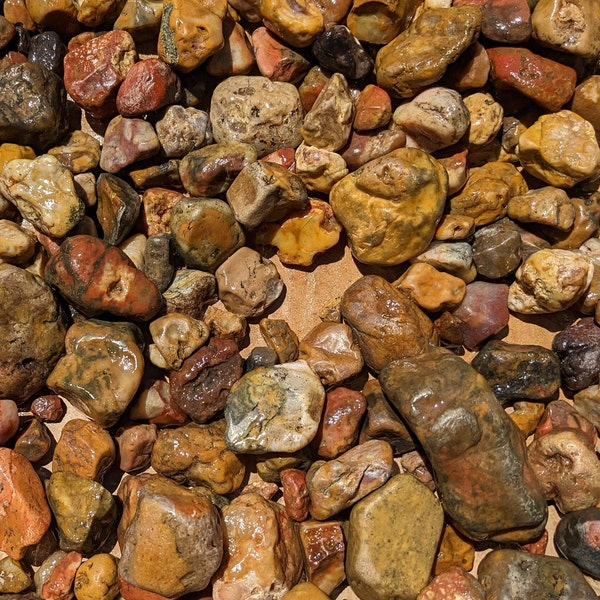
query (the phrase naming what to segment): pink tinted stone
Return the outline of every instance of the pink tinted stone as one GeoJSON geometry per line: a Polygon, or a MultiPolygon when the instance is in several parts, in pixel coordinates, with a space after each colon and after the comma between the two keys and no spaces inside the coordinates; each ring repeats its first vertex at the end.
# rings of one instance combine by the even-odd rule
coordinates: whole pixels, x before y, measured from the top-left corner
{"type": "Polygon", "coordinates": [[[535,102],[545,109],[553,112],[557,111],[570,100],[575,90],[577,77],[575,70],[567,66],[536,54],[524,48],[506,47],[488,48],[487,53],[491,63],[491,79],[495,85],[504,88],[514,89],[535,102]]]}
{"type": "Polygon", "coordinates": [[[436,576],[417,596],[416,600],[454,600],[460,597],[460,600],[485,600],[485,591],[483,587],[475,577],[457,566],[453,566],[446,571],[436,576]]]}
{"type": "Polygon", "coordinates": [[[0,400],[0,446],[4,445],[9,440],[16,434],[19,427],[19,417],[17,404],[12,400],[8,399],[0,400]]]}
{"type": "Polygon", "coordinates": [[[564,400],[555,400],[548,404],[534,434],[535,439],[555,430],[570,429],[574,429],[579,431],[587,441],[587,445],[591,449],[595,448],[598,440],[598,436],[595,426],[572,406],[564,400]]]}
{"type": "Polygon", "coordinates": [[[42,598],[45,600],[66,600],[72,596],[71,592],[73,585],[77,569],[81,565],[83,556],[78,552],[72,551],[65,554],[54,566],[48,578],[44,583],[42,587],[42,598]]]}
{"type": "Polygon", "coordinates": [[[58,395],[51,394],[37,397],[31,404],[31,413],[43,421],[57,422],[61,420],[65,412],[65,408],[62,401],[58,395]]]}
{"type": "Polygon", "coordinates": [[[484,47],[480,43],[475,42],[461,55],[460,59],[450,65],[442,81],[447,86],[461,92],[479,89],[487,83],[490,71],[490,60],[484,47]]]}
{"type": "Polygon", "coordinates": [[[66,90],[75,102],[92,115],[99,118],[107,117],[116,113],[116,97],[118,89],[134,62],[136,55],[135,44],[130,34],[122,30],[115,30],[87,40],[80,44],[73,44],[73,48],[66,54],[64,61],[64,82],[66,90]]]}
{"type": "Polygon", "coordinates": [[[467,285],[465,297],[459,307],[451,313],[462,322],[460,326],[463,337],[464,346],[470,350],[474,350],[485,340],[499,332],[508,325],[509,315],[508,304],[508,285],[504,284],[477,281],[467,285]]]}
{"type": "Polygon", "coordinates": [[[154,156],[160,152],[160,143],[152,125],[143,119],[135,118],[125,118],[119,115],[110,121],[106,130],[104,138],[104,143],[101,154],[100,163],[101,168],[109,173],[116,173],[125,167],[139,161],[154,156]]]}
{"type": "Polygon", "coordinates": [[[339,387],[327,393],[323,415],[314,442],[317,447],[317,454],[323,458],[334,458],[348,450],[357,442],[359,433],[359,426],[367,408],[366,398],[361,392],[343,387],[339,387]]]}
{"type": "Polygon", "coordinates": [[[181,95],[181,85],[178,77],[167,64],[157,58],[149,58],[134,64],[128,72],[124,81],[118,91],[116,101],[117,110],[122,116],[129,117],[140,116],[146,113],[155,111],[169,104],[175,103],[181,95]]]}
{"type": "Polygon", "coordinates": [[[356,104],[353,128],[358,131],[371,130],[386,126],[390,121],[392,114],[391,99],[388,93],[382,88],[373,84],[369,84],[364,88],[360,94],[356,104]]]}
{"type": "Polygon", "coordinates": [[[295,172],[295,148],[281,148],[263,157],[261,160],[268,162],[273,162],[281,165],[293,172],[295,172]]]}
{"type": "Polygon", "coordinates": [[[297,521],[305,521],[308,517],[310,500],[306,484],[306,473],[299,469],[290,468],[281,470],[280,475],[284,502],[287,513],[292,520],[297,521]]]}

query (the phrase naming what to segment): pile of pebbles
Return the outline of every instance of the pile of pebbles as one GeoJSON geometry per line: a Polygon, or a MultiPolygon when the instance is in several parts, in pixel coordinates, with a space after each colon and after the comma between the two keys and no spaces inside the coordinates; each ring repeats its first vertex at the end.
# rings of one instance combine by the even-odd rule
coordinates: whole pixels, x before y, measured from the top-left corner
{"type": "Polygon", "coordinates": [[[5,0],[0,22],[0,480],[0,596],[49,600],[284,599],[428,600],[433,599],[596,598],[599,587],[600,461],[596,451],[600,421],[600,146],[600,14],[595,0],[300,0],[133,0],[81,1],[5,0]],[[505,337],[515,318],[546,329],[545,340],[505,337]]]}

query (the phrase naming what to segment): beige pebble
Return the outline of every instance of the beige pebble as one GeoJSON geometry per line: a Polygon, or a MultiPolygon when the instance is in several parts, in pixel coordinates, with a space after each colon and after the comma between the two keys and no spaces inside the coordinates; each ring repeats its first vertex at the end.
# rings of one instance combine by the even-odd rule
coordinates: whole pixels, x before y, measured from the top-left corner
{"type": "Polygon", "coordinates": [[[19,264],[28,261],[33,255],[35,251],[36,243],[35,237],[28,231],[12,221],[4,219],[0,219],[0,260],[14,264],[19,264]]]}
{"type": "Polygon", "coordinates": [[[302,180],[309,191],[315,191],[327,194],[329,193],[334,184],[348,174],[348,170],[345,160],[337,153],[302,143],[297,149],[295,154],[296,164],[296,173],[302,180]]]}
{"type": "Polygon", "coordinates": [[[556,228],[562,231],[568,231],[573,225],[575,218],[576,210],[566,192],[562,189],[549,186],[530,190],[526,194],[513,197],[509,201],[507,209],[508,217],[519,222],[540,224],[556,228]]]}
{"type": "Polygon", "coordinates": [[[209,328],[213,336],[225,339],[232,339],[236,341],[243,339],[246,334],[248,327],[247,321],[245,317],[241,315],[233,313],[221,306],[214,304],[207,307],[203,319],[209,328]]]}
{"type": "Polygon", "coordinates": [[[581,82],[576,88],[572,99],[571,110],[591,123],[595,130],[597,135],[600,135],[600,75],[592,75],[581,82]]]}
{"type": "Polygon", "coordinates": [[[477,92],[464,98],[464,103],[470,115],[470,125],[468,135],[468,143],[475,146],[483,146],[489,143],[498,133],[502,126],[504,112],[502,107],[499,103],[495,101],[492,95],[488,93],[477,92]]]}

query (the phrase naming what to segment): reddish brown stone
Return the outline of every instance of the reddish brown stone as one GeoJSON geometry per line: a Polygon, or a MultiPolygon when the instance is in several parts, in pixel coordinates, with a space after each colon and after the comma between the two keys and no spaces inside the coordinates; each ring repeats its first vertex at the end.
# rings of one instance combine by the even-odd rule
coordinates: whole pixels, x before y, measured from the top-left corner
{"type": "Polygon", "coordinates": [[[356,104],[355,115],[353,125],[354,129],[359,131],[376,129],[388,125],[392,115],[391,99],[388,93],[384,89],[372,84],[368,84],[361,92],[356,104]]]}
{"type": "Polygon", "coordinates": [[[71,593],[77,569],[81,565],[83,556],[78,552],[72,551],[64,555],[54,566],[48,578],[42,586],[42,598],[45,600],[65,600],[71,597],[71,593]]]}
{"type": "Polygon", "coordinates": [[[121,250],[89,235],[76,235],[65,240],[61,246],[59,252],[50,259],[45,270],[45,276],[48,283],[57,287],[64,296],[83,313],[91,316],[99,314],[105,311],[119,317],[143,320],[147,320],[155,316],[162,304],[162,296],[156,287],[131,261],[121,250]]]}
{"type": "Polygon", "coordinates": [[[65,412],[65,408],[62,401],[58,395],[46,395],[36,398],[31,405],[31,413],[43,421],[57,422],[61,420],[65,412]]]}
{"type": "Polygon", "coordinates": [[[290,518],[296,521],[305,521],[308,517],[310,500],[306,484],[306,473],[299,469],[290,468],[283,469],[280,473],[283,495],[286,511],[290,518]]]}
{"type": "Polygon", "coordinates": [[[167,105],[177,102],[181,94],[181,85],[178,78],[168,65],[158,58],[149,58],[134,64],[128,72],[124,81],[118,91],[116,99],[117,112],[126,117],[140,116],[146,113],[155,111],[167,105]]]}
{"type": "Polygon", "coordinates": [[[451,568],[435,577],[417,596],[416,600],[451,600],[457,598],[464,600],[485,600],[485,593],[484,589],[476,578],[459,567],[451,567],[451,568]]]}
{"type": "Polygon", "coordinates": [[[520,549],[533,554],[543,555],[546,554],[546,550],[549,539],[549,534],[546,528],[538,539],[531,542],[520,546],[520,549]]]}
{"type": "Polygon", "coordinates": [[[263,157],[261,160],[268,162],[273,162],[281,165],[293,172],[295,172],[295,148],[281,148],[263,157]]]}
{"type": "Polygon", "coordinates": [[[569,101],[575,91],[577,76],[575,70],[570,67],[535,54],[524,48],[496,47],[487,50],[491,65],[491,80],[497,87],[514,89],[535,102],[545,109],[553,112],[557,111],[569,101]]]}
{"type": "Polygon", "coordinates": [[[138,394],[137,398],[131,409],[130,414],[131,418],[135,420],[146,420],[151,424],[160,426],[179,425],[185,423],[188,419],[187,415],[172,401],[169,382],[162,380],[156,380],[138,394]]]}
{"type": "Polygon", "coordinates": [[[597,432],[595,426],[572,406],[563,400],[557,400],[551,402],[547,405],[543,415],[535,431],[534,437],[536,439],[552,431],[567,429],[574,429],[580,432],[586,440],[590,449],[595,449],[598,439],[597,432]]]}
{"type": "Polygon", "coordinates": [[[164,188],[150,188],[145,191],[142,197],[141,216],[140,221],[145,234],[149,236],[166,233],[170,233],[170,216],[171,210],[179,200],[183,197],[182,193],[172,190],[164,188]]]}
{"type": "Polygon", "coordinates": [[[165,596],[143,589],[125,581],[122,577],[119,577],[120,594],[124,600],[168,600],[165,596]]]}

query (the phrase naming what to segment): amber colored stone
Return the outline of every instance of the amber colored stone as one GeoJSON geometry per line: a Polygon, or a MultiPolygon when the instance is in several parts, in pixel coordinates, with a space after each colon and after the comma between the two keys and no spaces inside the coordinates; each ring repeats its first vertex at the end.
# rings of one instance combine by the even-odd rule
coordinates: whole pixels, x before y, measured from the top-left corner
{"type": "Polygon", "coordinates": [[[299,341],[297,336],[286,321],[280,319],[262,318],[259,324],[261,333],[268,347],[272,348],[277,353],[280,363],[292,362],[298,359],[299,353],[299,341]]]}
{"type": "Polygon", "coordinates": [[[380,87],[369,83],[360,93],[356,106],[353,124],[354,129],[359,131],[376,129],[388,125],[392,115],[391,99],[388,93],[380,87]]]}
{"type": "Polygon", "coordinates": [[[533,433],[536,429],[544,412],[545,406],[543,403],[531,402],[516,402],[513,404],[514,412],[510,413],[509,415],[511,419],[517,426],[526,438],[533,433]]]}
{"type": "Polygon", "coordinates": [[[14,450],[26,457],[30,462],[34,463],[42,460],[49,450],[52,444],[52,438],[47,426],[40,420],[35,418],[28,421],[20,434],[15,441],[14,450]]]}
{"type": "Polygon", "coordinates": [[[461,536],[451,525],[447,524],[444,527],[437,554],[434,562],[433,571],[436,576],[452,567],[459,567],[468,572],[472,570],[475,558],[475,550],[474,545],[463,536],[461,536]]]}
{"type": "Polygon", "coordinates": [[[262,75],[274,81],[280,81],[292,83],[297,83],[306,73],[310,67],[310,63],[302,55],[283,44],[265,27],[259,27],[252,32],[252,40],[258,68],[262,75]]]}

